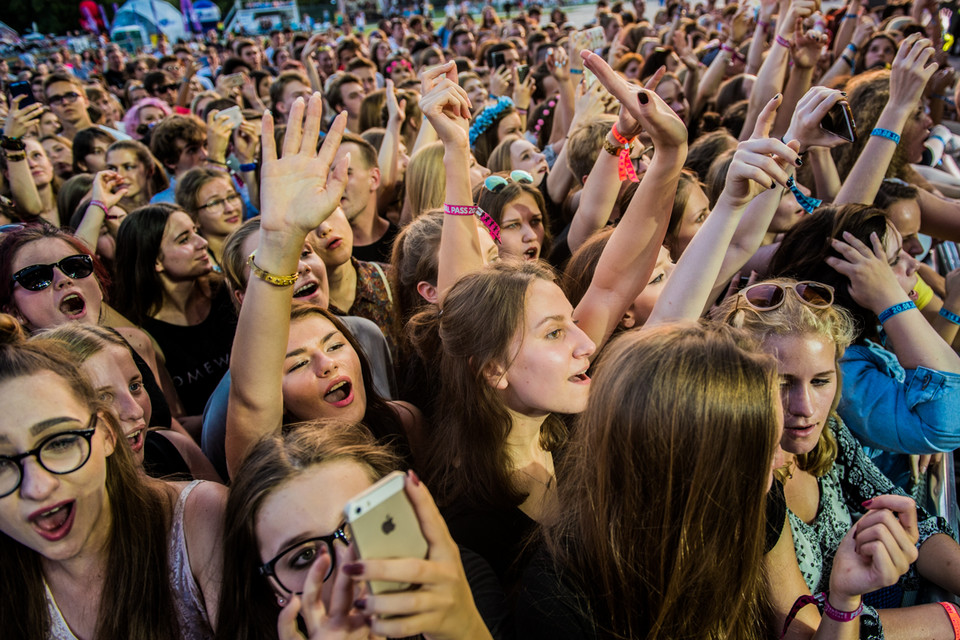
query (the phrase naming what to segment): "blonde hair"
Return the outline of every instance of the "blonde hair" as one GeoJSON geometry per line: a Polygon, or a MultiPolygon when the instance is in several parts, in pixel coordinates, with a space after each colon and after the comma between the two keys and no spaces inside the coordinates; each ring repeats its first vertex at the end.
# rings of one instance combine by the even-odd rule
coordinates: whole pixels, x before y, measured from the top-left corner
{"type": "MultiPolygon", "coordinates": [[[[835,361],[838,381],[836,394],[830,410],[831,415],[835,413],[840,397],[840,370],[838,363],[845,350],[852,342],[855,334],[853,318],[844,308],[834,305],[824,308],[816,308],[804,303],[795,295],[787,293],[781,306],[769,311],[758,311],[743,303],[744,299],[742,292],[724,300],[710,315],[713,320],[751,331],[762,343],[770,336],[801,335],[814,335],[836,344],[835,361]]],[[[837,443],[829,428],[824,428],[817,446],[810,452],[797,457],[798,467],[818,477],[827,473],[832,467],[837,455],[837,443]]],[[[797,285],[797,281],[785,277],[765,281],[785,286],[797,285]]]]}
{"type": "Polygon", "coordinates": [[[405,192],[408,199],[411,217],[415,219],[426,211],[437,208],[442,207],[445,195],[446,174],[443,159],[444,150],[442,142],[436,142],[427,145],[418,150],[410,159],[405,175],[405,192]]]}

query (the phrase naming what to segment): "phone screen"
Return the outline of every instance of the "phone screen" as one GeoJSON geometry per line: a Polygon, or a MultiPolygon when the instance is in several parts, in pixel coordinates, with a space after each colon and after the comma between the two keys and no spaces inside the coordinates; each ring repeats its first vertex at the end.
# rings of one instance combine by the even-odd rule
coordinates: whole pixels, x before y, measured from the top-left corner
{"type": "Polygon", "coordinates": [[[529,74],[531,68],[527,65],[519,65],[517,68],[518,76],[519,83],[523,83],[529,74]]]}
{"type": "Polygon", "coordinates": [[[505,54],[501,51],[500,51],[490,53],[490,57],[489,61],[491,70],[495,70],[501,67],[505,66],[505,54]]]}
{"type": "Polygon", "coordinates": [[[840,137],[849,142],[855,141],[857,135],[856,130],[856,126],[849,105],[846,101],[840,101],[834,105],[820,123],[821,128],[840,137]]]}

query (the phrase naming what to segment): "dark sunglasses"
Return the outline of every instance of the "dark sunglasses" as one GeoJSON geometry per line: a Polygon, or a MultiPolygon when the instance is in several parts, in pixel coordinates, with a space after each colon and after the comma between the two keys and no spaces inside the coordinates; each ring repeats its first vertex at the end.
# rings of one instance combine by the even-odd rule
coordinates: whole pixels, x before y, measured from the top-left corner
{"type": "Polygon", "coordinates": [[[828,285],[809,281],[805,281],[794,284],[782,285],[778,283],[760,283],[752,285],[743,290],[738,298],[737,309],[742,299],[747,306],[757,311],[771,311],[782,306],[785,300],[787,290],[791,290],[803,304],[811,307],[823,309],[828,308],[834,303],[834,289],[828,285]]]}
{"type": "MultiPolygon", "coordinates": [[[[502,176],[492,175],[484,179],[484,185],[490,192],[497,193],[508,184],[508,180],[502,176]]],[[[533,184],[534,180],[531,174],[526,171],[520,169],[511,171],[509,176],[512,181],[523,184],[533,184]]]]}
{"type": "Polygon", "coordinates": [[[85,278],[91,275],[93,271],[93,260],[89,255],[78,254],[66,257],[56,263],[33,265],[20,270],[12,276],[13,281],[17,283],[23,288],[33,292],[40,291],[50,286],[53,280],[53,270],[56,266],[66,277],[77,279],[85,278]]]}

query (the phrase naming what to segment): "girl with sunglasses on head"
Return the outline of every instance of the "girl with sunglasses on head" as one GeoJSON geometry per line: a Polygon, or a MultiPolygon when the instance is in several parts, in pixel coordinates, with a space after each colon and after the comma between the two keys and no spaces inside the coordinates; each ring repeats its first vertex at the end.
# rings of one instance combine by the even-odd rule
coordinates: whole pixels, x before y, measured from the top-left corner
{"type": "MultiPolygon", "coordinates": [[[[887,515],[877,511],[874,502],[895,495],[906,495],[875,467],[835,410],[840,399],[840,359],[855,334],[851,315],[835,304],[833,287],[818,283],[778,279],[753,285],[730,297],[711,313],[712,318],[751,331],[761,342],[761,349],[777,359],[784,424],[781,444],[786,460],[781,472],[793,545],[803,582],[791,570],[773,585],[773,603],[779,617],[784,617],[792,605],[796,590],[815,593],[825,590],[840,568],[835,559],[849,528],[857,521],[855,540],[862,545],[862,523],[887,515]]],[[[896,535],[898,544],[905,550],[914,543],[918,551],[915,562],[895,586],[865,595],[860,637],[906,638],[922,627],[924,638],[953,638],[952,621],[958,616],[952,605],[931,604],[900,609],[915,602],[920,576],[955,594],[960,587],[960,580],[952,569],[960,559],[960,550],[947,523],[916,507],[920,538],[910,541],[896,535]]],[[[806,624],[817,624],[812,609],[807,613],[806,624]]]]}
{"type": "Polygon", "coordinates": [[[53,344],[40,340],[24,344],[16,322],[9,316],[0,316],[0,497],[0,562],[6,568],[0,575],[4,596],[0,616],[6,638],[29,640],[40,638],[137,638],[162,640],[211,638],[216,624],[220,583],[220,538],[225,489],[214,483],[169,483],[149,479],[137,472],[128,444],[112,413],[97,397],[90,385],[53,344]]]}
{"type": "Polygon", "coordinates": [[[960,444],[955,418],[960,412],[960,356],[946,343],[917,309],[917,262],[902,249],[902,238],[881,209],[853,204],[840,207],[823,207],[802,220],[785,235],[768,268],[771,275],[807,279],[833,286],[837,303],[855,318],[857,330],[852,343],[840,362],[843,388],[837,411],[854,434],[867,448],[876,465],[901,488],[917,483],[906,454],[928,454],[956,449],[960,444]]]}
{"type": "Polygon", "coordinates": [[[404,486],[429,547],[426,558],[358,559],[343,515],[348,501],[403,464],[392,450],[377,443],[362,424],[308,422],[258,440],[240,466],[230,493],[225,516],[222,612],[217,638],[232,640],[304,639],[323,640],[331,638],[420,637],[455,640],[488,640],[491,636],[475,606],[458,551],[428,491],[411,470],[404,486]],[[420,585],[414,592],[373,595],[366,590],[366,580],[387,580],[420,585]]]}
{"type": "MultiPolygon", "coordinates": [[[[558,472],[564,477],[552,515],[541,528],[543,544],[525,574],[517,608],[518,637],[528,638],[575,639],[616,638],[778,638],[783,625],[767,618],[764,593],[764,554],[772,553],[784,524],[783,497],[772,476],[781,459],[778,444],[783,425],[777,399],[776,368],[770,357],[756,352],[756,345],[745,332],[717,325],[692,323],[626,333],[613,340],[597,362],[591,396],[558,472]],[[691,601],[698,602],[696,616],[689,615],[691,601]]],[[[901,520],[886,518],[860,522],[858,550],[853,534],[847,536],[835,560],[838,570],[831,581],[830,602],[839,609],[855,608],[859,594],[891,583],[917,554],[912,545],[900,546],[900,538],[916,537],[916,523],[909,498],[887,496],[877,502],[905,510],[901,520]]],[[[817,638],[857,638],[858,623],[825,620],[817,638]]]]}
{"type": "Polygon", "coordinates": [[[509,258],[534,261],[549,255],[552,241],[547,220],[546,202],[532,175],[526,171],[518,169],[506,174],[489,175],[478,189],[477,206],[489,215],[500,227],[499,255],[501,259],[509,258]]]}
{"type": "Polygon", "coordinates": [[[114,327],[137,353],[137,365],[146,381],[154,408],[156,424],[178,427],[170,422],[171,407],[177,410],[179,400],[168,375],[158,364],[157,354],[149,336],[109,306],[105,300],[110,277],[99,261],[91,255],[91,249],[77,237],[45,225],[29,225],[0,234],[0,310],[14,316],[28,331],[35,332],[73,322],[114,327]]]}
{"type": "Polygon", "coordinates": [[[338,115],[317,152],[322,100],[319,94],[313,94],[307,107],[299,97],[294,103],[283,140],[283,155],[278,159],[272,119],[265,117],[262,135],[264,205],[257,248],[246,260],[251,272],[240,313],[230,366],[231,380],[225,444],[228,470],[233,477],[252,444],[265,435],[279,433],[285,423],[328,418],[349,422],[365,421],[376,435],[407,451],[407,435],[413,441],[419,429],[419,412],[410,404],[384,401],[373,387],[370,369],[363,354],[346,328],[328,312],[312,306],[291,307],[300,276],[298,266],[308,234],[323,226],[337,210],[347,174],[347,162],[341,161],[331,168],[346,124],[346,114],[338,115]]]}
{"type": "MultiPolygon", "coordinates": [[[[415,343],[427,362],[438,352],[442,384],[436,423],[424,469],[440,499],[455,539],[488,560],[503,583],[512,583],[514,564],[520,557],[524,539],[554,498],[553,453],[564,442],[566,430],[558,414],[579,413],[585,406],[591,380],[586,373],[598,345],[604,344],[631,301],[647,282],[660,244],[686,150],[686,131],[675,114],[652,94],[630,86],[597,56],[589,54],[585,63],[623,104],[620,123],[626,133],[638,131],[641,123],[657,143],[657,152],[646,177],[614,235],[590,289],[575,310],[555,283],[553,273],[536,261],[501,263],[483,268],[468,177],[467,95],[457,84],[453,63],[426,73],[421,107],[446,147],[447,192],[438,271],[438,303],[414,317],[415,343]]],[[[615,171],[617,159],[607,153],[594,171],[615,171]]],[[[512,180],[505,188],[517,188],[512,180]]]]}

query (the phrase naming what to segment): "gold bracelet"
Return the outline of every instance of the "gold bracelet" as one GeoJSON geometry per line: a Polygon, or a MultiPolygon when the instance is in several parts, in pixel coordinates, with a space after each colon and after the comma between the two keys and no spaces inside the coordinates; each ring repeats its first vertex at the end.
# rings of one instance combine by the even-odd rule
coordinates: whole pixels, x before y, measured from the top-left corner
{"type": "Polygon", "coordinates": [[[256,265],[254,259],[257,251],[253,251],[247,259],[247,265],[250,269],[252,274],[258,278],[272,285],[280,287],[292,286],[299,278],[299,274],[297,273],[290,275],[278,276],[265,271],[256,265]]]}
{"type": "Polygon", "coordinates": [[[603,148],[606,152],[615,157],[619,156],[623,149],[631,150],[631,145],[624,145],[617,142],[611,142],[609,135],[604,137],[603,142],[603,148]]]}

